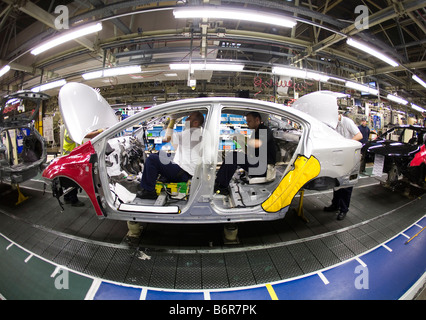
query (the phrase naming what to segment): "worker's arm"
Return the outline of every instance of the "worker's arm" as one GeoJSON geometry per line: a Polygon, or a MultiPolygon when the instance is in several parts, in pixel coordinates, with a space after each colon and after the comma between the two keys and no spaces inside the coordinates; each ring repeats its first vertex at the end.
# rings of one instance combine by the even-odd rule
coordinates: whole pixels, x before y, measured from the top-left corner
{"type": "Polygon", "coordinates": [[[249,147],[256,148],[260,148],[262,145],[262,141],[259,139],[251,138],[253,139],[249,139],[247,140],[247,144],[249,147]]]}
{"type": "Polygon", "coordinates": [[[85,136],[85,138],[90,139],[94,138],[95,137],[102,132],[103,132],[103,129],[98,129],[100,130],[96,130],[89,133],[85,136]]]}
{"type": "Polygon", "coordinates": [[[352,139],[358,141],[360,141],[363,137],[361,133],[362,132],[358,132],[352,139]]]}
{"type": "Polygon", "coordinates": [[[170,120],[170,121],[166,130],[164,138],[163,137],[163,142],[170,142],[173,134],[173,131],[176,120],[173,115],[172,117],[171,115],[170,120]]]}

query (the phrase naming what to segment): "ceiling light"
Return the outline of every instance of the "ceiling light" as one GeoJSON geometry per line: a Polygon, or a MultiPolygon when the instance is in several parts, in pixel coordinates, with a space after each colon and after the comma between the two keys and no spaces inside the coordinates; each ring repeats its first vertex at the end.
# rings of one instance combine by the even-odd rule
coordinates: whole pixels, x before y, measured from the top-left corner
{"type": "Polygon", "coordinates": [[[66,32],[48,41],[33,49],[31,52],[33,55],[37,55],[41,53],[54,47],[74,39],[102,30],[102,25],[99,21],[99,23],[87,25],[83,27],[76,28],[72,30],[66,32]]]}
{"type": "Polygon", "coordinates": [[[36,92],[40,92],[48,90],[53,88],[60,87],[66,84],[66,80],[64,79],[60,79],[62,80],[59,80],[41,85],[33,88],[32,87],[31,91],[36,92]]]}
{"type": "Polygon", "coordinates": [[[191,67],[191,71],[199,70],[220,71],[231,71],[238,72],[243,70],[245,66],[246,65],[240,64],[236,64],[214,63],[191,63],[193,64],[185,63],[173,63],[175,64],[170,64],[169,66],[171,70],[187,70],[191,67]]]}
{"type": "Polygon", "coordinates": [[[203,18],[224,19],[241,20],[276,25],[290,28],[294,27],[297,23],[294,19],[280,15],[275,14],[263,13],[259,11],[231,8],[227,8],[215,6],[206,6],[204,7],[176,8],[173,12],[175,18],[203,18]]]}
{"type": "Polygon", "coordinates": [[[392,101],[396,102],[400,104],[406,105],[409,102],[399,97],[389,94],[387,96],[387,100],[388,99],[392,101]]]}
{"type": "Polygon", "coordinates": [[[411,102],[411,107],[415,110],[419,111],[420,112],[425,112],[426,110],[417,105],[416,105],[412,103],[411,102]]]}
{"type": "Polygon", "coordinates": [[[110,77],[120,75],[124,75],[128,74],[139,73],[141,72],[141,66],[137,65],[139,66],[130,66],[122,67],[110,68],[102,70],[82,74],[82,77],[86,80],[97,79],[95,78],[110,77]]]}
{"type": "Polygon", "coordinates": [[[306,71],[302,69],[289,68],[285,67],[273,67],[272,69],[272,73],[276,74],[285,75],[291,76],[297,78],[306,78],[306,71]]]}
{"type": "Polygon", "coordinates": [[[346,80],[339,78],[334,77],[330,77],[331,80],[342,82],[346,82],[346,80]]]}
{"type": "Polygon", "coordinates": [[[21,99],[15,98],[11,99],[10,99],[6,101],[6,105],[12,105],[21,101],[19,100],[21,99]]]}
{"type": "Polygon", "coordinates": [[[309,71],[302,69],[291,68],[283,67],[273,67],[272,69],[272,73],[281,75],[285,75],[290,76],[296,78],[308,79],[312,79],[317,81],[326,82],[328,81],[330,77],[326,75],[320,73],[309,71]]]}
{"type": "Polygon", "coordinates": [[[105,77],[121,75],[136,73],[140,73],[141,71],[141,66],[137,65],[138,66],[129,66],[113,68],[105,69],[103,71],[103,76],[105,77]]]}
{"type": "Polygon", "coordinates": [[[103,72],[102,70],[100,71],[96,71],[83,74],[82,73],[82,77],[86,80],[95,79],[95,78],[99,78],[103,77],[103,72]]]}
{"type": "Polygon", "coordinates": [[[367,53],[374,56],[379,59],[389,64],[394,67],[398,66],[399,64],[395,61],[378,51],[370,47],[365,44],[358,41],[351,39],[353,38],[348,38],[347,40],[347,44],[367,53]]]}
{"type": "Polygon", "coordinates": [[[9,65],[5,65],[1,70],[0,68],[0,77],[7,73],[10,69],[10,66],[9,65]]]}
{"type": "Polygon", "coordinates": [[[372,88],[368,86],[353,82],[349,81],[346,81],[345,84],[346,87],[354,89],[362,92],[366,92],[374,95],[378,95],[379,91],[376,89],[372,88]]]}
{"type": "Polygon", "coordinates": [[[312,79],[317,81],[326,82],[329,80],[329,77],[325,75],[318,73],[307,71],[306,74],[307,79],[312,79]]]}
{"type": "MultiPolygon", "coordinates": [[[[426,83],[416,75],[412,75],[412,79],[419,83],[420,84],[424,87],[426,88],[426,83]]],[[[1,70],[0,73],[1,75],[1,70]]]]}

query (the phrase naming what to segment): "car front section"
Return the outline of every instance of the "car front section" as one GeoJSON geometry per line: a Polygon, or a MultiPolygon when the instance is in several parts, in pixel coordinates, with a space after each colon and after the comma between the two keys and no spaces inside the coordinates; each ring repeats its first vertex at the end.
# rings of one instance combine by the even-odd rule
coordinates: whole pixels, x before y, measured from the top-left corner
{"type": "Polygon", "coordinates": [[[72,188],[81,188],[86,193],[93,205],[98,216],[103,217],[104,213],[99,205],[96,193],[96,188],[93,174],[96,173],[97,162],[96,161],[97,157],[94,149],[90,141],[76,148],[68,155],[54,159],[43,172],[42,177],[47,185],[51,185],[53,196],[58,199],[72,188]]]}

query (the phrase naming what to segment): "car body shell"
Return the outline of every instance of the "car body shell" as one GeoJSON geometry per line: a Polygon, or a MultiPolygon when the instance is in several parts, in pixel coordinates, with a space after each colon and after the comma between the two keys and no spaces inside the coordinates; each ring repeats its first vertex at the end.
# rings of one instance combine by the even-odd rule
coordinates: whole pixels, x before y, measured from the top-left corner
{"type": "Polygon", "coordinates": [[[38,115],[38,111],[42,101],[50,98],[46,94],[29,91],[21,91],[9,95],[4,98],[0,112],[0,135],[5,138],[0,140],[0,181],[3,181],[15,184],[31,179],[38,175],[45,168],[47,159],[47,144],[45,138],[34,128],[34,120],[38,115]],[[5,111],[6,101],[11,99],[24,100],[30,100],[36,103],[36,106],[30,117],[22,117],[22,114],[15,114],[5,117],[5,111]],[[18,157],[20,163],[14,163],[12,159],[14,158],[13,153],[18,154],[17,150],[18,146],[12,142],[10,138],[6,138],[11,131],[20,132],[25,132],[22,136],[23,151],[18,157]],[[21,156],[27,152],[27,157],[21,156]],[[33,154],[29,155],[30,151],[33,154]]]}
{"type": "Polygon", "coordinates": [[[99,217],[120,220],[162,223],[222,223],[279,219],[285,216],[291,202],[298,191],[303,188],[322,190],[340,186],[352,186],[357,183],[358,177],[361,143],[344,138],[323,123],[298,110],[273,103],[241,98],[196,98],[165,103],[142,111],[114,125],[83,145],[75,149],[69,155],[54,159],[42,174],[47,184],[51,184],[54,195],[58,197],[62,194],[58,182],[60,178],[67,178],[78,184],[88,195],[99,217]],[[109,189],[109,179],[105,159],[109,141],[128,128],[155,117],[176,113],[188,113],[201,107],[208,112],[203,127],[204,133],[202,141],[202,159],[191,181],[191,191],[188,200],[181,205],[156,206],[151,204],[118,203],[109,189]],[[217,162],[217,153],[219,142],[219,124],[223,110],[237,110],[243,113],[255,110],[263,114],[275,113],[300,124],[301,132],[300,139],[286,169],[276,181],[274,187],[261,202],[251,205],[224,208],[220,206],[213,191],[217,162]]]}
{"type": "Polygon", "coordinates": [[[418,125],[397,125],[388,130],[374,140],[370,141],[363,146],[363,152],[366,152],[366,161],[374,161],[377,155],[384,156],[383,173],[388,173],[388,182],[392,183],[397,181],[400,174],[411,182],[425,188],[426,160],[425,143],[426,128],[418,125]]]}

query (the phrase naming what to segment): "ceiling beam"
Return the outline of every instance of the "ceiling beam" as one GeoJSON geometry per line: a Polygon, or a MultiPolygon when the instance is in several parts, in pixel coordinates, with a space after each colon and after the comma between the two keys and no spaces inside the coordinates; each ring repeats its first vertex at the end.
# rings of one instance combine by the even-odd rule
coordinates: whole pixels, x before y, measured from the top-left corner
{"type": "MultiPolygon", "coordinates": [[[[309,56],[314,54],[330,46],[335,44],[349,36],[354,35],[364,30],[356,28],[355,22],[347,27],[341,30],[339,34],[334,34],[324,39],[316,44],[312,44],[304,53],[297,56],[292,60],[293,63],[297,63],[309,56]]],[[[369,16],[368,24],[367,29],[383,22],[397,17],[401,13],[395,11],[393,6],[389,6],[369,16]]],[[[407,0],[400,3],[403,13],[408,13],[418,9],[424,7],[424,0],[407,0]]]]}
{"type": "Polygon", "coordinates": [[[40,69],[36,69],[30,66],[27,66],[20,64],[12,62],[13,63],[8,63],[8,62],[4,60],[0,60],[0,66],[4,66],[3,65],[9,64],[10,68],[14,70],[21,71],[22,71],[29,74],[36,75],[36,72],[39,76],[41,74],[41,70],[40,69]]]}
{"type": "Polygon", "coordinates": [[[426,34],[426,28],[424,24],[420,21],[417,18],[412,12],[408,12],[407,14],[415,23],[423,32],[424,33],[426,34]]]}
{"type": "MultiPolygon", "coordinates": [[[[19,1],[18,4],[18,9],[24,13],[43,23],[44,24],[53,29],[56,29],[54,23],[56,17],[38,6],[30,1],[19,1]]],[[[94,44],[90,41],[83,37],[74,40],[88,49],[94,52],[94,44]]],[[[8,4],[14,4],[14,1],[10,0],[2,0],[8,4]]]]}
{"type": "Polygon", "coordinates": [[[414,69],[422,69],[426,68],[426,61],[420,61],[416,62],[413,62],[406,64],[403,66],[400,65],[396,67],[388,66],[376,69],[372,69],[365,72],[354,74],[355,77],[359,77],[372,75],[376,75],[388,73],[393,72],[404,71],[407,69],[405,68],[414,69]]]}
{"type": "MultiPolygon", "coordinates": [[[[128,26],[125,23],[124,24],[120,18],[116,18],[111,20],[111,22],[124,34],[129,34],[132,32],[131,31],[128,26]]],[[[90,3],[96,8],[102,9],[105,8],[105,3],[101,0],[89,0],[90,3]]],[[[112,15],[114,14],[113,11],[110,10],[106,12],[108,15],[112,15]]]]}

